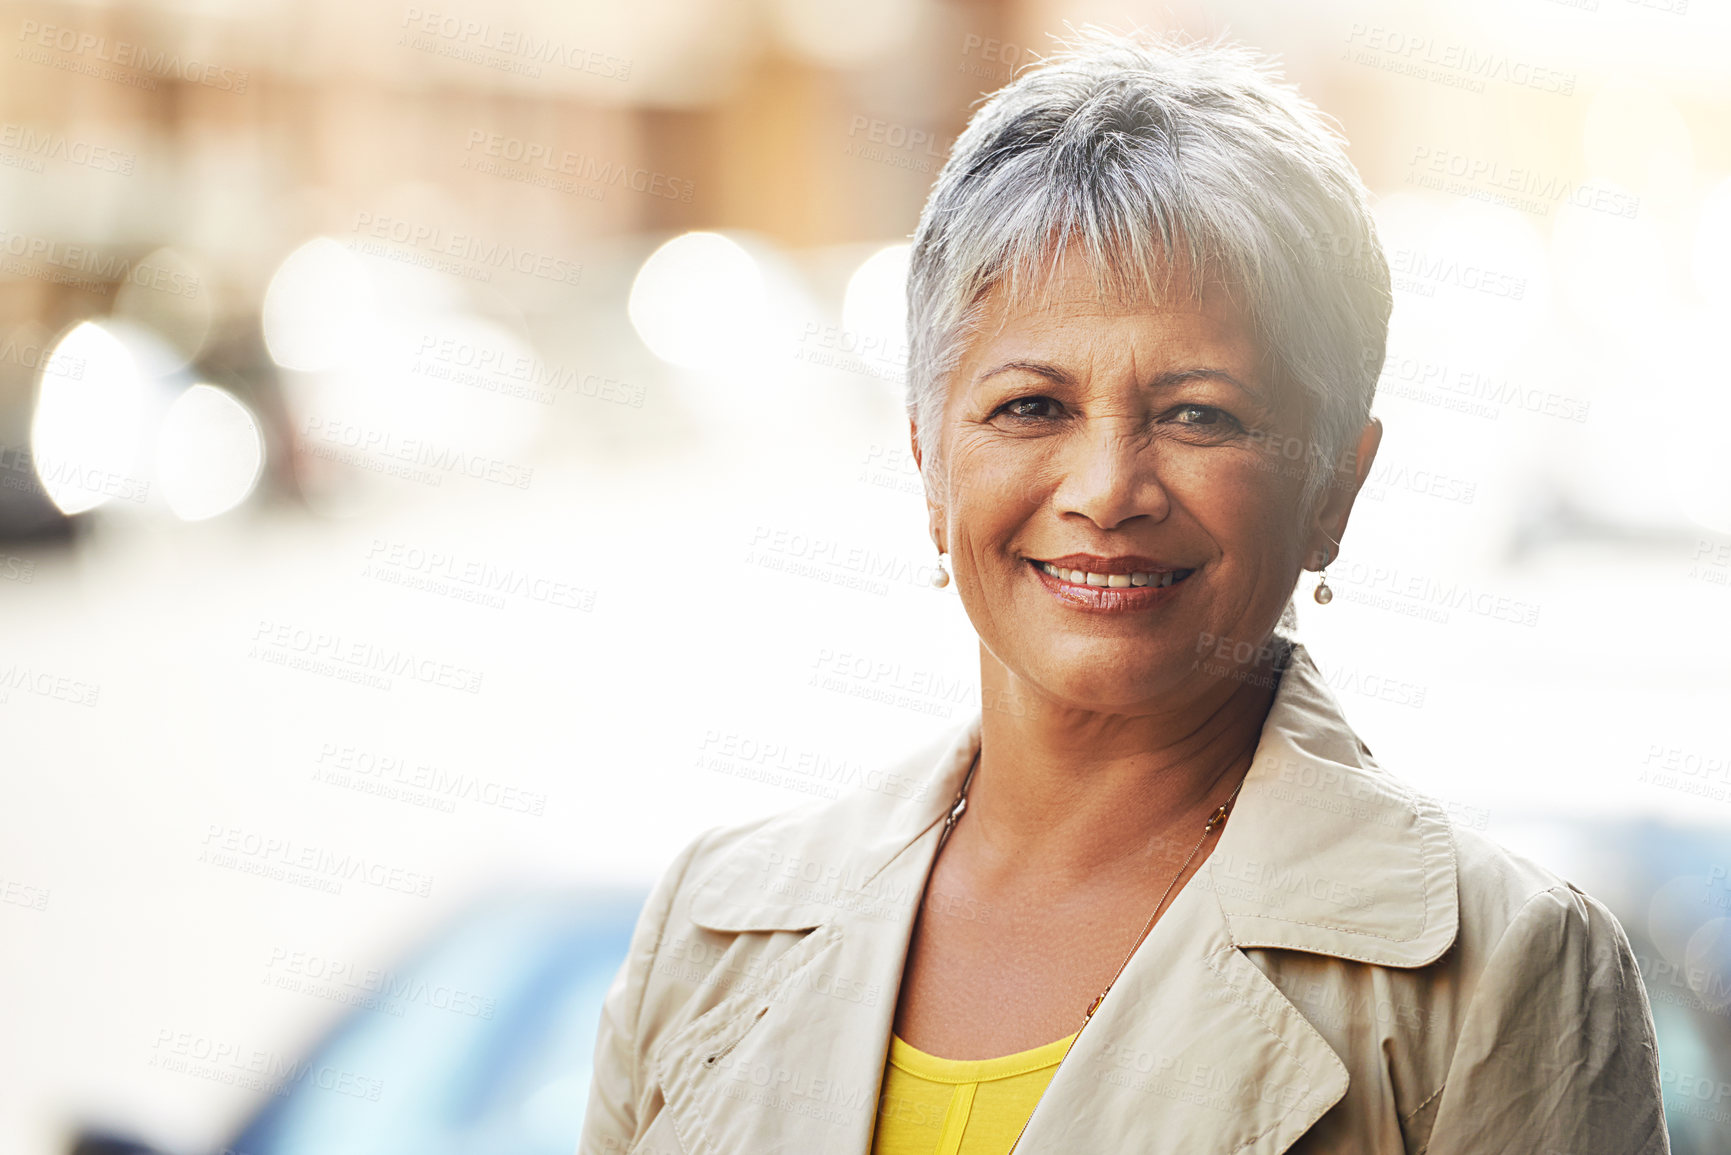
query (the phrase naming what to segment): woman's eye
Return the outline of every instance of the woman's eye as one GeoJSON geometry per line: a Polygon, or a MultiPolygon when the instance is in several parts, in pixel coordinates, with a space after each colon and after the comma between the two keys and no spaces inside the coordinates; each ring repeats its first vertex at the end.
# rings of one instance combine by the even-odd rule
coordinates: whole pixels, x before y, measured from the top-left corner
{"type": "Polygon", "coordinates": [[[1177,425],[1194,428],[1215,434],[1227,434],[1242,430],[1243,426],[1231,413],[1217,407],[1199,404],[1184,404],[1174,408],[1169,414],[1177,425]]]}
{"type": "Polygon", "coordinates": [[[1040,396],[1032,396],[1014,399],[1000,406],[993,412],[993,417],[1004,415],[1021,420],[1031,421],[1053,416],[1056,408],[1056,402],[1051,398],[1040,396]]]}
{"type": "Polygon", "coordinates": [[[1211,426],[1232,423],[1236,420],[1223,410],[1210,406],[1194,404],[1186,404],[1172,411],[1181,418],[1180,424],[1211,426]]]}

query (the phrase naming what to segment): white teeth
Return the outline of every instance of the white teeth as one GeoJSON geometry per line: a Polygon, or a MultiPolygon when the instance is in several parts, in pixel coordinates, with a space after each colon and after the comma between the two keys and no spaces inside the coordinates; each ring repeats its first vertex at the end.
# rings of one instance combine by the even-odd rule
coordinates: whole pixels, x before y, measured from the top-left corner
{"type": "Polygon", "coordinates": [[[1179,571],[1147,572],[1135,572],[1128,574],[1102,574],[1076,570],[1061,570],[1049,563],[1042,562],[1038,564],[1045,573],[1073,584],[1085,584],[1100,588],[1121,588],[1150,586],[1156,588],[1163,588],[1174,584],[1179,571]]]}

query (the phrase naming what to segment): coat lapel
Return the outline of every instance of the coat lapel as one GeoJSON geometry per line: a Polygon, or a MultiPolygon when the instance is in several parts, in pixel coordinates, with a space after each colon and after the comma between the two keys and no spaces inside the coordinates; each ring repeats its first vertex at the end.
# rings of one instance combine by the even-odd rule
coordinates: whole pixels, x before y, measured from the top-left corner
{"type": "Polygon", "coordinates": [[[978,719],[912,756],[880,781],[903,786],[900,793],[865,794],[826,808],[830,822],[814,821],[808,809],[771,824],[699,885],[691,905],[691,920],[709,930],[734,934],[803,932],[797,942],[763,968],[759,977],[672,1036],[658,1050],[654,1067],[676,1130],[690,1155],[863,1155],[869,1149],[906,953],[942,823],[978,744],[978,719]]]}
{"type": "MultiPolygon", "coordinates": [[[[1254,959],[1258,948],[1298,950],[1390,966],[1424,966],[1452,945],[1458,923],[1452,838],[1441,812],[1377,770],[1303,646],[1294,645],[1233,816],[1203,869],[1180,891],[1057,1071],[1017,1148],[1020,1154],[1134,1150],[1150,1155],[1231,1152],[1277,1155],[1296,1143],[1348,1091],[1347,1067],[1254,959]]],[[[770,821],[695,887],[691,921],[716,933],[780,935],[789,945],[762,964],[737,990],[663,1042],[652,1058],[674,1128],[690,1155],[867,1155],[906,952],[942,822],[980,740],[978,718],[911,757],[881,781],[915,784],[901,793],[861,794],[770,821]]]]}
{"type": "Polygon", "coordinates": [[[1178,896],[1077,1039],[1039,1102],[1017,1150],[1024,1154],[1135,1149],[1140,1155],[1203,1155],[1232,1152],[1272,1155],[1285,1151],[1346,1093],[1349,1075],[1339,1057],[1279,990],[1233,945],[1212,894],[1198,883],[1201,873],[1178,896]]]}
{"type": "Polygon", "coordinates": [[[1438,959],[1456,939],[1459,917],[1454,837],[1442,808],[1382,771],[1354,732],[1306,648],[1294,645],[1233,814],[1206,868],[1235,945],[1304,951],[1390,967],[1421,967],[1438,959]]]}

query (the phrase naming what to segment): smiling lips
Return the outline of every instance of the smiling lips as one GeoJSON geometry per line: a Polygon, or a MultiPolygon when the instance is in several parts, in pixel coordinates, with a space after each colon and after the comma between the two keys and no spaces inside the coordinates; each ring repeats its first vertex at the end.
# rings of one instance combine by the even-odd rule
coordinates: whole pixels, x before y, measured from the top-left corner
{"type": "Polygon", "coordinates": [[[1073,586],[1086,586],[1100,589],[1165,588],[1178,584],[1190,576],[1194,570],[1169,565],[1149,558],[1129,556],[1116,558],[1106,558],[1089,555],[1069,555],[1049,560],[1030,559],[1030,564],[1050,577],[1073,586]]]}

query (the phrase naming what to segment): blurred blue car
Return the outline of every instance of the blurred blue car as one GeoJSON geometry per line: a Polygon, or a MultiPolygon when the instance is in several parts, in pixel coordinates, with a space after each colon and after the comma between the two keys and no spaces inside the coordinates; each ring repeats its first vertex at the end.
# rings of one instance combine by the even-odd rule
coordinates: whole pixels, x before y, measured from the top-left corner
{"type": "MultiPolygon", "coordinates": [[[[628,949],[629,936],[646,893],[601,896],[529,895],[492,899],[463,915],[400,968],[382,973],[374,991],[305,1059],[280,1075],[270,1100],[218,1155],[574,1155],[582,1126],[601,1003],[628,949]]],[[[86,1132],[74,1141],[74,1155],[146,1155],[155,1149],[117,1136],[86,1132]]]]}

